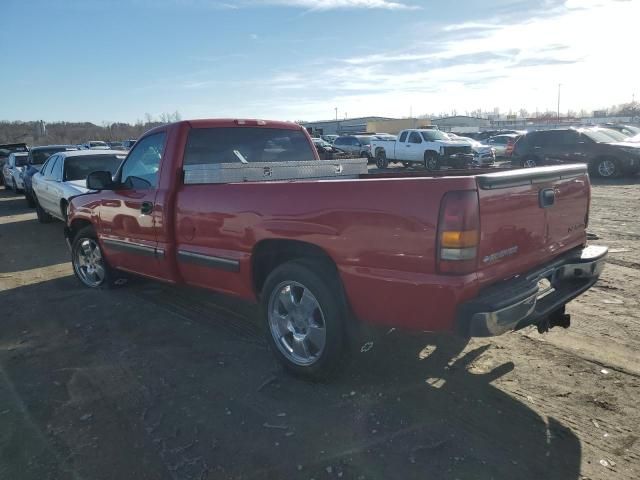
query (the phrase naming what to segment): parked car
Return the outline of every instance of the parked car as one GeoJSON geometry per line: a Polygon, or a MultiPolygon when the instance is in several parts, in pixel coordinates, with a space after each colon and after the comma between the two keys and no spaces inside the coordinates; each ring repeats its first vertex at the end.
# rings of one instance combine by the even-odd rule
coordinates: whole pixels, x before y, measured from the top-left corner
{"type": "Polygon", "coordinates": [[[110,148],[108,144],[106,142],[102,141],[90,141],[86,142],[82,145],[83,149],[98,150],[109,150],[110,148]]]}
{"type": "Polygon", "coordinates": [[[339,158],[344,158],[348,156],[345,152],[326,141],[321,138],[313,138],[312,140],[321,160],[329,160],[339,158]]]}
{"type": "Polygon", "coordinates": [[[602,124],[602,128],[606,128],[610,129],[615,130],[629,137],[632,137],[640,134],[640,127],[629,125],[617,124],[607,123],[603,125],[602,124]]]}
{"type": "Polygon", "coordinates": [[[125,140],[121,142],[123,146],[126,150],[130,150],[136,142],[136,140],[130,139],[129,140],[125,140]]]}
{"type": "Polygon", "coordinates": [[[330,134],[328,135],[321,135],[321,138],[331,144],[333,144],[336,139],[339,138],[339,135],[336,135],[330,134]]]}
{"type": "Polygon", "coordinates": [[[27,152],[16,152],[10,154],[2,170],[5,189],[12,189],[17,193],[21,192],[24,187],[23,178],[23,174],[27,159],[27,152]]]}
{"type": "Polygon", "coordinates": [[[371,146],[376,162],[376,166],[382,169],[387,168],[389,162],[401,162],[406,166],[419,164],[432,171],[437,170],[442,166],[448,166],[456,168],[463,168],[473,164],[474,157],[472,148],[468,142],[451,140],[446,133],[433,129],[411,129],[402,131],[396,140],[384,140],[374,139],[371,146]]]}
{"type": "Polygon", "coordinates": [[[353,156],[370,159],[372,158],[371,147],[372,136],[368,135],[347,135],[345,136],[341,136],[336,139],[333,144],[336,147],[353,156]]]}
{"type": "MultiPolygon", "coordinates": [[[[494,164],[496,159],[496,155],[495,148],[469,137],[456,136],[452,139],[469,143],[471,145],[474,157],[473,162],[475,166],[490,166],[494,164]]],[[[452,137],[452,134],[447,134],[451,137],[452,137]]]]}
{"type": "Polygon", "coordinates": [[[488,130],[473,134],[468,135],[480,141],[487,140],[492,137],[499,135],[503,135],[514,134],[519,136],[524,134],[527,132],[523,130],[516,130],[503,129],[499,130],[488,130]]]}
{"type": "Polygon", "coordinates": [[[92,171],[107,171],[114,174],[125,157],[124,152],[113,150],[102,150],[92,151],[82,150],[80,151],[61,151],[50,156],[42,167],[41,171],[36,173],[32,179],[33,194],[36,205],[37,218],[42,223],[46,223],[55,218],[65,221],[67,214],[67,208],[71,197],[85,193],[89,191],[86,187],[86,178],[92,171]]]}
{"type": "Polygon", "coordinates": [[[585,128],[579,129],[569,128],[567,129],[543,130],[531,132],[524,136],[516,143],[512,159],[512,165],[529,167],[567,163],[586,163],[591,174],[605,178],[612,178],[626,173],[631,174],[640,171],[640,144],[631,141],[623,134],[613,130],[598,128],[585,128]]]}
{"type": "Polygon", "coordinates": [[[490,336],[536,324],[541,333],[554,326],[570,326],[563,306],[595,284],[604,266],[607,247],[586,246],[590,187],[586,167],[579,165],[483,173],[453,172],[445,176],[407,172],[354,175],[347,166],[366,167],[361,159],[343,159],[327,170],[327,161],[320,161],[306,130],[294,123],[250,120],[192,120],[163,125],[144,133],[113,177],[111,171],[90,173],[85,186],[93,192],[71,198],[65,235],[70,246],[73,271],[84,286],[98,289],[115,283],[123,272],[222,292],[259,304],[268,342],[277,358],[291,371],[312,377],[325,376],[341,365],[343,352],[373,329],[395,327],[407,330],[455,332],[465,336],[490,336]],[[318,170],[326,171],[325,179],[317,179],[318,170]],[[277,181],[285,170],[288,181],[277,181]],[[276,152],[271,145],[282,145],[276,152]]]}
{"type": "Polygon", "coordinates": [[[10,154],[16,152],[18,153],[23,152],[28,152],[28,146],[24,143],[15,143],[11,144],[0,144],[0,185],[4,185],[4,175],[2,174],[3,168],[10,154]]]}
{"type": "Polygon", "coordinates": [[[29,207],[34,208],[35,204],[32,187],[32,178],[35,173],[39,172],[45,162],[52,154],[64,151],[74,151],[79,149],[73,145],[49,145],[47,146],[32,147],[29,152],[27,163],[24,173],[24,193],[26,202],[29,207]]]}
{"type": "Polygon", "coordinates": [[[113,150],[125,150],[125,148],[122,142],[118,142],[112,141],[114,142],[107,142],[108,147],[113,150]]]}
{"type": "Polygon", "coordinates": [[[517,134],[503,134],[494,136],[487,139],[486,144],[494,148],[496,157],[509,157],[512,155],[514,146],[516,142],[520,137],[522,135],[515,133],[517,134]]]}

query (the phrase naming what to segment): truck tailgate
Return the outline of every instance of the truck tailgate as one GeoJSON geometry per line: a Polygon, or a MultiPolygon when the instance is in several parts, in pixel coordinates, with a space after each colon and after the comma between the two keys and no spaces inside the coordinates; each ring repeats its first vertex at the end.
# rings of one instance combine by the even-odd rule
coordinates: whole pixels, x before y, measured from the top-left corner
{"type": "Polygon", "coordinates": [[[534,168],[486,174],[477,176],[480,214],[480,241],[478,249],[478,280],[481,287],[494,282],[507,279],[546,263],[563,253],[586,242],[586,227],[588,219],[590,186],[586,165],[566,165],[566,166],[534,168]]]}

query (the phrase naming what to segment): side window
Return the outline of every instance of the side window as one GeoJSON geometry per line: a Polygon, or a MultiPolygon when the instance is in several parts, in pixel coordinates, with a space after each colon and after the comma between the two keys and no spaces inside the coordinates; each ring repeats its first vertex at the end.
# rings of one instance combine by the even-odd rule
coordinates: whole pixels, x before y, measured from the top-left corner
{"type": "Polygon", "coordinates": [[[562,145],[569,146],[573,146],[577,145],[578,141],[578,132],[572,131],[563,131],[561,135],[560,136],[560,142],[562,145]]]}
{"type": "Polygon", "coordinates": [[[58,157],[58,160],[53,168],[51,177],[55,180],[58,181],[62,181],[62,174],[64,162],[64,160],[62,157],[58,157]]]}
{"type": "Polygon", "coordinates": [[[43,172],[44,177],[48,179],[52,178],[52,172],[53,172],[58,161],[59,156],[53,156],[55,157],[51,157],[47,163],[46,168],[43,172]]]}
{"type": "Polygon", "coordinates": [[[407,131],[403,131],[401,135],[400,134],[399,142],[401,143],[405,143],[408,133],[407,131]]]}
{"type": "Polygon", "coordinates": [[[418,144],[422,143],[422,141],[421,137],[419,133],[414,131],[409,135],[409,143],[418,144]]]}
{"type": "Polygon", "coordinates": [[[44,176],[45,171],[47,168],[51,160],[51,156],[50,159],[47,159],[42,166],[40,170],[40,171],[44,176]]]}
{"type": "Polygon", "coordinates": [[[152,189],[157,187],[158,175],[166,136],[165,132],[160,132],[146,137],[137,142],[127,157],[121,169],[121,181],[128,189],[152,189]]]}
{"type": "Polygon", "coordinates": [[[340,137],[336,139],[335,138],[334,145],[342,145],[344,143],[344,139],[342,137],[340,137]]]}

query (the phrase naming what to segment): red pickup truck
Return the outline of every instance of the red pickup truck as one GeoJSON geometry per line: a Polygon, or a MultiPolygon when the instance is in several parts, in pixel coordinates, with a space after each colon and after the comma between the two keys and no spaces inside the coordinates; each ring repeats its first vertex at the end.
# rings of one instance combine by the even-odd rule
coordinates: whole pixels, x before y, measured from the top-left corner
{"type": "Polygon", "coordinates": [[[426,172],[403,170],[372,173],[352,171],[354,159],[321,161],[306,131],[297,124],[256,120],[194,120],[154,128],[139,139],[113,178],[108,172],[94,172],[87,178],[87,187],[95,191],[71,199],[65,235],[70,246],[75,274],[87,287],[98,288],[112,284],[122,272],[219,291],[261,304],[268,340],[279,360],[292,371],[311,376],[324,375],[338,365],[353,332],[376,330],[370,326],[457,333],[466,336],[491,336],[535,324],[541,332],[558,325],[568,327],[565,304],[595,284],[603,268],[607,247],[585,246],[590,200],[590,184],[585,164],[502,171],[481,170],[426,172]]]}

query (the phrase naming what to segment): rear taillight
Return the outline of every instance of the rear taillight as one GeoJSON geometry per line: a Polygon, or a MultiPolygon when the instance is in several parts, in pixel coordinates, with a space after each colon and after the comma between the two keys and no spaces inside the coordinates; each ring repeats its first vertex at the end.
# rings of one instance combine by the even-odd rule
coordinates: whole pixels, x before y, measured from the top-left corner
{"type": "Polygon", "coordinates": [[[514,140],[510,139],[507,144],[506,149],[505,155],[510,157],[513,152],[515,143],[514,140]]]}
{"type": "Polygon", "coordinates": [[[480,232],[479,219],[479,205],[477,191],[453,191],[446,193],[441,203],[438,228],[438,240],[437,249],[438,271],[442,273],[455,274],[466,274],[475,271],[480,232]]]}

